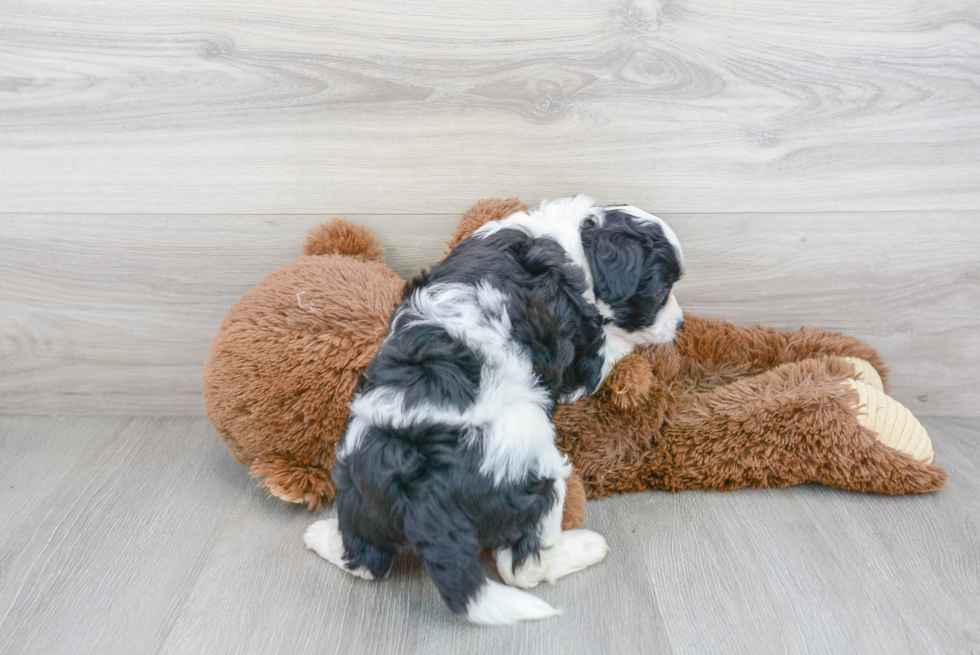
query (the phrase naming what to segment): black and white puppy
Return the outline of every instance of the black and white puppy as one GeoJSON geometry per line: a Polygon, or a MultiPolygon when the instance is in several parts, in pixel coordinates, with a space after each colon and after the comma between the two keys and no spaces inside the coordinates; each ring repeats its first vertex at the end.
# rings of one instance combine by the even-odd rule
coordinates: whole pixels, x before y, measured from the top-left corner
{"type": "Polygon", "coordinates": [[[450,609],[479,624],[503,624],[555,615],[554,608],[531,594],[486,579],[479,563],[481,548],[495,548],[498,572],[507,584],[528,589],[542,580],[552,581],[602,560],[608,549],[602,536],[587,530],[560,531],[569,463],[555,446],[551,414],[557,401],[570,401],[596,390],[617,360],[638,345],[669,342],[682,322],[682,312],[670,290],[681,274],[682,252],[675,234],[663,221],[629,205],[599,207],[586,196],[556,200],[487,224],[459,244],[447,258],[411,283],[392,318],[389,332],[351,404],[349,424],[333,465],[338,517],[310,525],[303,539],[308,547],[354,575],[371,580],[386,576],[400,548],[408,544],[422,561],[450,609]]]}

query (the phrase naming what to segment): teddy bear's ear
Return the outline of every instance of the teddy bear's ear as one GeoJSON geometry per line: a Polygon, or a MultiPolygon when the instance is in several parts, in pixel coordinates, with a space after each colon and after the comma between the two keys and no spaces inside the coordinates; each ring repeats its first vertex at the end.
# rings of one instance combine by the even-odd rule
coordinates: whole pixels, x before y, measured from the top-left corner
{"type": "Polygon", "coordinates": [[[334,218],[320,224],[310,230],[303,244],[303,255],[341,254],[365,260],[381,260],[384,249],[377,237],[368,227],[356,224],[340,218],[334,218]]]}
{"type": "Polygon", "coordinates": [[[526,211],[530,207],[516,197],[506,199],[494,198],[480,200],[467,211],[459,222],[448,243],[446,254],[456,246],[461,241],[487,222],[504,218],[520,211],[526,211]]]}

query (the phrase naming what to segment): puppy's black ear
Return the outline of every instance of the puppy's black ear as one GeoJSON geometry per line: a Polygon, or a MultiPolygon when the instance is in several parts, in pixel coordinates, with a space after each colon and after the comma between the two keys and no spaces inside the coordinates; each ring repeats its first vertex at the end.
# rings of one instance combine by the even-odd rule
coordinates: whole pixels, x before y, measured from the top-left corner
{"type": "Polygon", "coordinates": [[[645,256],[644,248],[637,240],[624,231],[592,225],[584,225],[582,232],[582,240],[587,260],[592,273],[597,297],[610,305],[625,301],[635,293],[641,278],[645,256]]]}

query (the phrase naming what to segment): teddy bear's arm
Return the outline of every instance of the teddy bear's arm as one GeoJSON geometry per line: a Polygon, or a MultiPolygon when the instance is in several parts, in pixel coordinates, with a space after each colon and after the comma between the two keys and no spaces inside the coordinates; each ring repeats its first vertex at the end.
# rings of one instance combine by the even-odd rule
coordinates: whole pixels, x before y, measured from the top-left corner
{"type": "Polygon", "coordinates": [[[488,222],[504,218],[520,211],[526,211],[530,207],[515,196],[507,199],[493,198],[480,200],[464,213],[456,228],[448,241],[446,254],[473,232],[488,222]]]}

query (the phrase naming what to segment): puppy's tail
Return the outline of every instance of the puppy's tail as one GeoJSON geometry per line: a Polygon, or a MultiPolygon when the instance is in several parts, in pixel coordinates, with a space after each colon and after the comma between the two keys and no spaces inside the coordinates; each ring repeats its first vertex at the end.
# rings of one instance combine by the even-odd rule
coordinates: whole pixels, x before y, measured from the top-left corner
{"type": "Polygon", "coordinates": [[[484,586],[479,589],[477,595],[467,604],[466,615],[471,622],[486,625],[506,625],[526,620],[536,620],[558,615],[560,612],[541,599],[527,592],[486,579],[484,586]]]}
{"type": "Polygon", "coordinates": [[[436,504],[422,502],[405,516],[405,534],[416,554],[421,560],[450,610],[458,614],[464,614],[470,622],[487,625],[505,625],[527,620],[542,619],[559,614],[548,603],[526,592],[485,579],[479,561],[481,547],[474,528],[464,517],[452,514],[436,504]]]}

